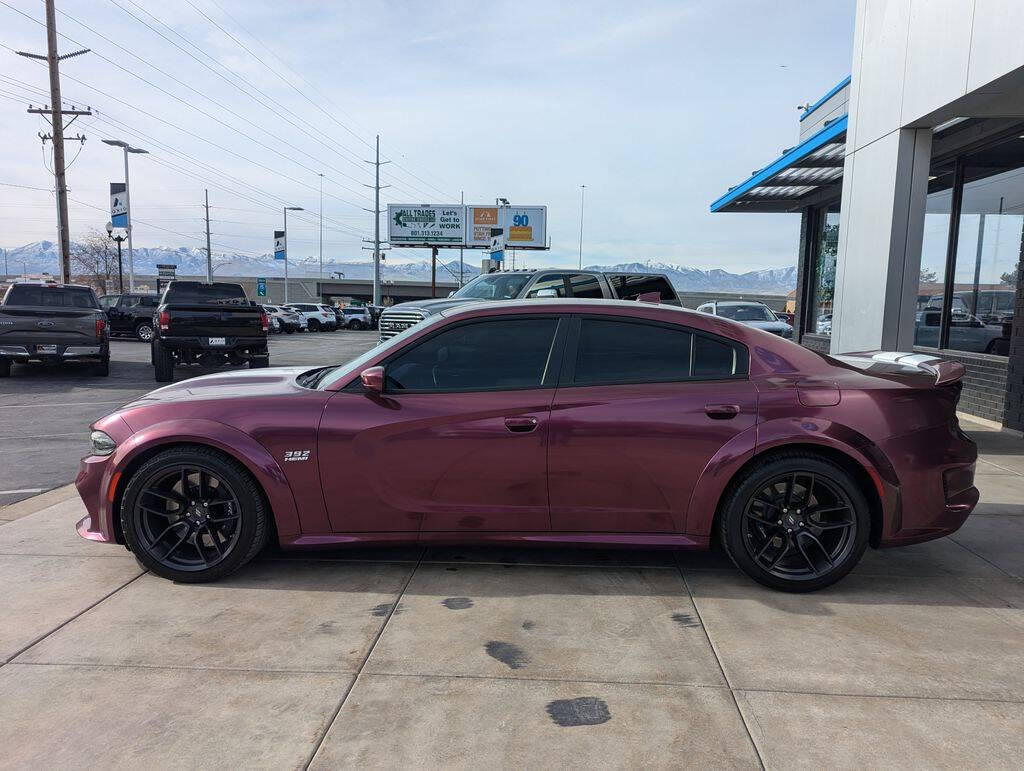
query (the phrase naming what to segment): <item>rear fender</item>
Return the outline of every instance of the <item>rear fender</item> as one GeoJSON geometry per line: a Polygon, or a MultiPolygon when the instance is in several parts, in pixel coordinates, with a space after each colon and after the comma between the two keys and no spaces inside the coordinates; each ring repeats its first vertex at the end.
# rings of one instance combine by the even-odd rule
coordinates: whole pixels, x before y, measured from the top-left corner
{"type": "Polygon", "coordinates": [[[892,514],[897,511],[899,482],[894,471],[882,452],[866,437],[845,425],[817,417],[794,417],[767,421],[735,437],[720,450],[708,464],[694,489],[688,510],[686,534],[706,536],[710,534],[719,503],[729,484],[747,463],[775,449],[797,445],[816,446],[841,454],[858,465],[871,480],[882,507],[882,521],[893,521],[892,514]]]}
{"type": "Polygon", "coordinates": [[[300,529],[296,503],[284,472],[269,451],[249,435],[230,426],[216,421],[197,419],[182,419],[162,422],[151,425],[134,434],[129,447],[118,458],[110,474],[122,472],[139,456],[161,447],[182,444],[195,444],[214,447],[244,465],[254,477],[267,496],[280,537],[299,534],[300,529]]]}

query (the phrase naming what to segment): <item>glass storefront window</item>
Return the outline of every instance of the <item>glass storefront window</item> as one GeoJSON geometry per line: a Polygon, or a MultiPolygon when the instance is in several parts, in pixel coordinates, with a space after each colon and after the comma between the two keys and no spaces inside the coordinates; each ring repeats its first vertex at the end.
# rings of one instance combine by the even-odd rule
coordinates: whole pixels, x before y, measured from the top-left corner
{"type": "Polygon", "coordinates": [[[837,204],[822,212],[819,231],[817,237],[814,281],[810,299],[810,313],[808,317],[809,332],[830,335],[832,327],[832,310],[835,286],[836,264],[838,251],[840,211],[837,204]]]}
{"type": "Polygon", "coordinates": [[[939,325],[944,287],[952,195],[952,189],[930,192],[927,198],[922,245],[920,275],[917,298],[917,308],[914,345],[932,347],[939,347],[939,325]]]}
{"type": "Polygon", "coordinates": [[[1008,352],[1010,328],[1014,311],[1019,266],[1024,242],[1024,141],[1016,138],[1010,142],[988,149],[966,159],[963,191],[950,314],[949,349],[1003,355],[1008,352]]]}

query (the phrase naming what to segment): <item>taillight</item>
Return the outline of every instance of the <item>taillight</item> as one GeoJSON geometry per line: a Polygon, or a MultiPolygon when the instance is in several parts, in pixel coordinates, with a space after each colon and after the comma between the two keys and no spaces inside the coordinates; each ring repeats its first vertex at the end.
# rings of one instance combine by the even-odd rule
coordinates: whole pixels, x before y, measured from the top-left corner
{"type": "Polygon", "coordinates": [[[98,318],[95,322],[95,335],[97,340],[99,341],[103,340],[106,332],[106,321],[98,318]]]}
{"type": "Polygon", "coordinates": [[[165,311],[161,311],[158,317],[158,321],[159,327],[161,331],[165,331],[169,330],[170,317],[169,312],[165,311]]]}
{"type": "Polygon", "coordinates": [[[269,332],[269,317],[267,312],[261,313],[261,318],[262,328],[264,332],[269,332]]]}

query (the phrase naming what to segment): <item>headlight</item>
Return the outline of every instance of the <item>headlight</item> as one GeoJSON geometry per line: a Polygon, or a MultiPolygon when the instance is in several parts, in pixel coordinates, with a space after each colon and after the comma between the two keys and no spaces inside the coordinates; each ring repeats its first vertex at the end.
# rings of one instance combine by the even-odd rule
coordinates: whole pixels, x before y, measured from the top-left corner
{"type": "Polygon", "coordinates": [[[91,432],[90,439],[92,451],[93,454],[102,456],[109,455],[116,449],[116,442],[109,435],[102,431],[96,430],[91,432]]]}

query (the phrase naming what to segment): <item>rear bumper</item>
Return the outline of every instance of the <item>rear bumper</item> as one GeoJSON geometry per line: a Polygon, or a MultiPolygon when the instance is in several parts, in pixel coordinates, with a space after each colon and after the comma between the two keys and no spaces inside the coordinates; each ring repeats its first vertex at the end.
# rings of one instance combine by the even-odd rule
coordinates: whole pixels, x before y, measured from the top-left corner
{"type": "Polygon", "coordinates": [[[266,355],[268,342],[266,336],[225,336],[225,345],[209,345],[209,336],[166,336],[162,335],[156,339],[161,344],[173,350],[215,354],[219,353],[245,356],[247,351],[254,355],[266,355]]]}
{"type": "Polygon", "coordinates": [[[79,346],[64,346],[58,345],[56,353],[40,353],[35,350],[35,346],[15,345],[0,345],[0,357],[17,362],[28,362],[32,361],[49,362],[102,359],[107,355],[107,345],[79,346]]]}

